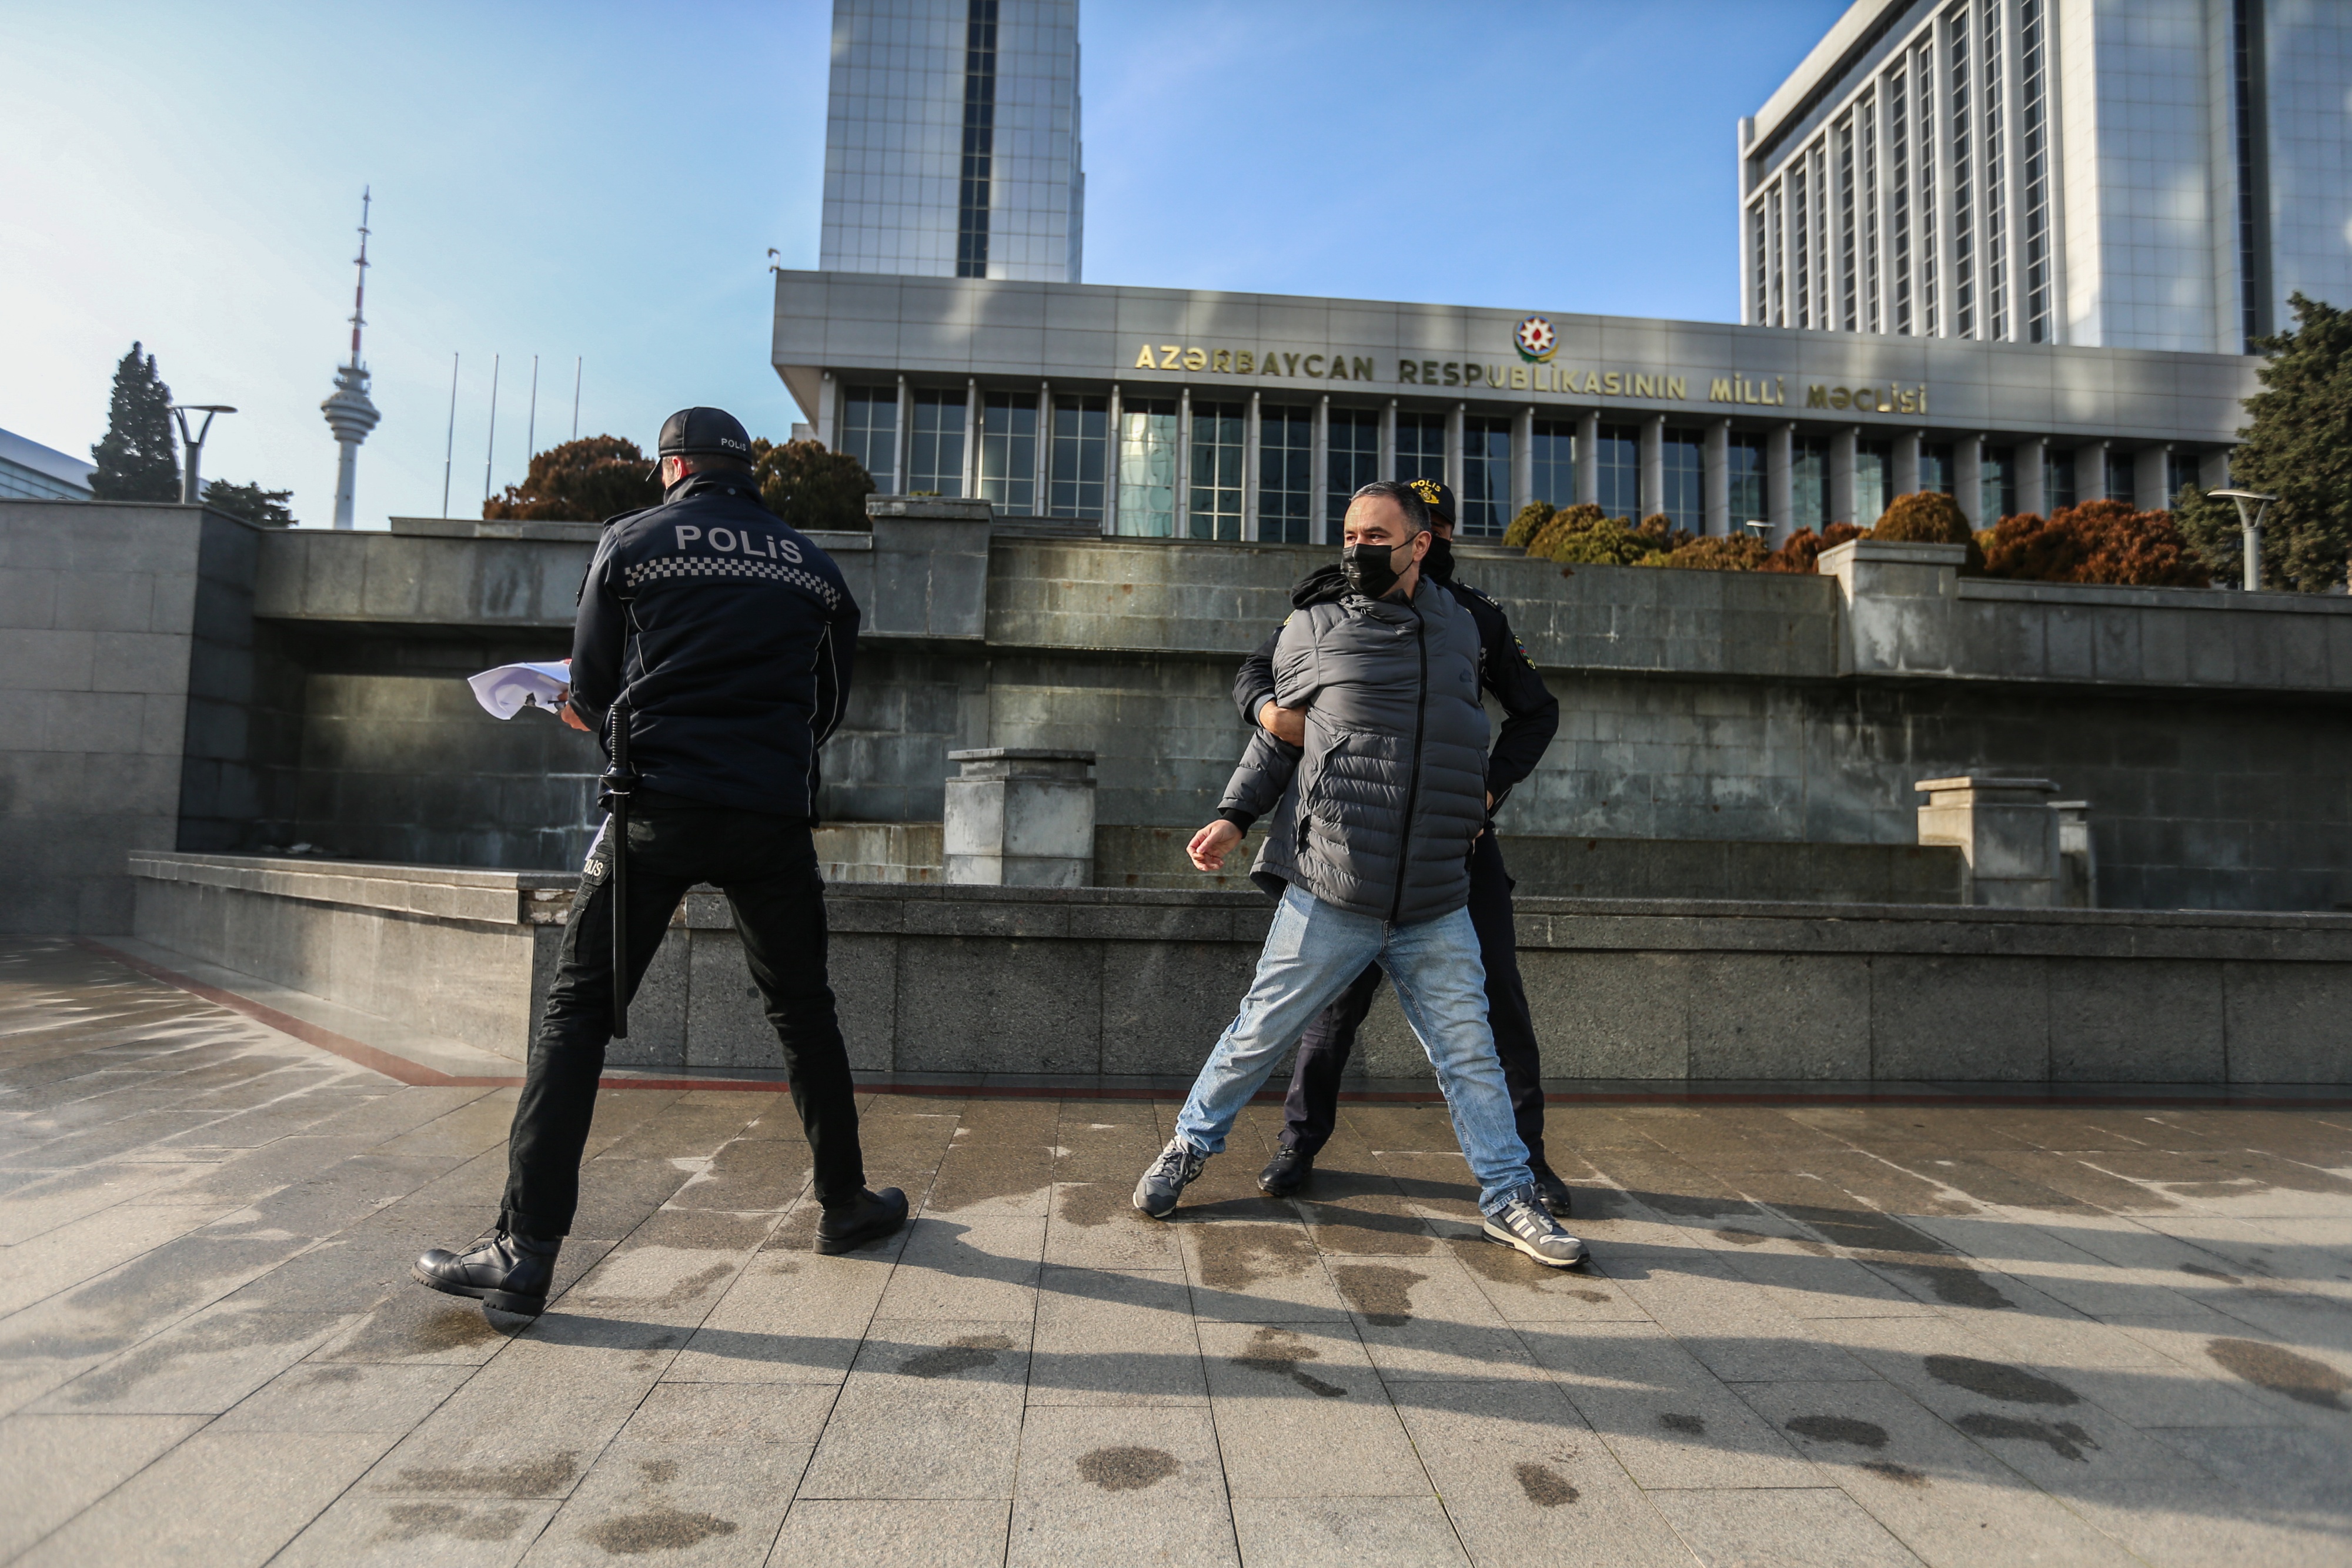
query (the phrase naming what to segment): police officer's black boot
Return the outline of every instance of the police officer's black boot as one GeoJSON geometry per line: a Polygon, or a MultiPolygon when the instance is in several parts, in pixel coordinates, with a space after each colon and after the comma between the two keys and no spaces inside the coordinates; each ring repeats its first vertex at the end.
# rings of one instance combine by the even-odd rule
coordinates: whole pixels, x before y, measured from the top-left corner
{"type": "Polygon", "coordinates": [[[824,1255],[842,1254],[895,1233],[906,1223],[909,1206],[902,1189],[888,1186],[878,1192],[862,1189],[849,1199],[824,1205],[816,1236],[816,1249],[824,1255]]]}
{"type": "Polygon", "coordinates": [[[466,1249],[454,1253],[438,1248],[425,1252],[412,1268],[412,1279],[442,1292],[478,1299],[491,1308],[520,1315],[536,1316],[543,1312],[562,1239],[541,1239],[523,1236],[501,1228],[488,1232],[466,1249]]]}

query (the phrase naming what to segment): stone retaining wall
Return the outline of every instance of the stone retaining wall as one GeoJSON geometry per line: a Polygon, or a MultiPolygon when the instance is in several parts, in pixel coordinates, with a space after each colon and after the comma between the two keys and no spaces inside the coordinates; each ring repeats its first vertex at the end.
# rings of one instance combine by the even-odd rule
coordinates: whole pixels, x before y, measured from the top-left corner
{"type": "MultiPolygon", "coordinates": [[[[1519,903],[1521,959],[1549,1075],[1587,1080],[2227,1083],[2352,1082],[2352,915],[2179,914],[1528,898],[1519,903]]],[[[831,893],[832,976],[854,1063],[864,1071],[1189,1077],[1223,1030],[1247,983],[1271,911],[1256,893],[999,889],[858,883],[831,893]]],[[[159,946],[444,1033],[520,1061],[562,928],[568,878],[156,853],[135,858],[139,936],[159,946]]],[[[742,1069],[781,1066],[720,894],[689,894],[633,1009],[633,1036],[610,1056],[615,1065],[742,1069]]],[[[1418,1049],[1385,998],[1357,1060],[1371,1077],[1425,1075],[1418,1049]]]]}

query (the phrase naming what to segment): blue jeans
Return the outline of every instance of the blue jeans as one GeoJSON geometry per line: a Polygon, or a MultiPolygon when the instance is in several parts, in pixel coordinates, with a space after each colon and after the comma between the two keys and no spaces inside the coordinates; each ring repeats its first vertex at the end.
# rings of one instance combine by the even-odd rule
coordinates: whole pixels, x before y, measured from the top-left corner
{"type": "Polygon", "coordinates": [[[1202,1069],[1178,1119],[1177,1134],[1203,1154],[1218,1154],[1237,1114],[1314,1019],[1372,962],[1379,962],[1394,986],[1399,1003],[1436,1071],[1461,1148],[1480,1187],[1480,1207],[1490,1214],[1532,1179],[1488,1022],[1484,968],[1473,922],[1466,909],[1420,924],[1399,925],[1338,909],[1292,884],[1280,901],[1250,991],[1202,1069]]]}

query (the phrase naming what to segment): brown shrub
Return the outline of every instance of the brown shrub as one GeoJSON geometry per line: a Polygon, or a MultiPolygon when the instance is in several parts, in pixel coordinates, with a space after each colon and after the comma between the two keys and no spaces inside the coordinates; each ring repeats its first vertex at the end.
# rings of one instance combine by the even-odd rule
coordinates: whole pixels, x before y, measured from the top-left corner
{"type": "Polygon", "coordinates": [[[2158,586],[2210,587],[2213,570],[2194,552],[2168,511],[2139,512],[2122,501],[2097,500],[2062,509],[2046,518],[2035,513],[2007,517],[1981,537],[1986,575],[2021,580],[2158,586]]]}
{"type": "Polygon", "coordinates": [[[1824,550],[1860,537],[1864,530],[1850,523],[1831,523],[1817,536],[1809,529],[1801,529],[1761,560],[1756,570],[1772,572],[1810,575],[1816,571],[1819,555],[1824,550]]]}
{"type": "Polygon", "coordinates": [[[1965,516],[1953,497],[1934,492],[1922,492],[1896,497],[1869,534],[1877,540],[1969,545],[1973,538],[1965,516]]]}
{"type": "Polygon", "coordinates": [[[1675,549],[1663,563],[1669,567],[1697,570],[1748,571],[1759,570],[1769,553],[1760,542],[1744,533],[1731,536],[1711,536],[1696,538],[1675,549]]]}

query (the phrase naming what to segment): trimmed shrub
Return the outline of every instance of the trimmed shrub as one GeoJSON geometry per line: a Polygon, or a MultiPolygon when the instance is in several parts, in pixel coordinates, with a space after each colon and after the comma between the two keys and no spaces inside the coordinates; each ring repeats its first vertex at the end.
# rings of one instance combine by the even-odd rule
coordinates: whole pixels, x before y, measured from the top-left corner
{"type": "Polygon", "coordinates": [[[1819,556],[1824,550],[1862,536],[1863,530],[1852,523],[1831,523],[1817,536],[1809,529],[1801,529],[1764,558],[1756,570],[1770,572],[1810,575],[1817,571],[1819,556]]]}
{"type": "Polygon", "coordinates": [[[1675,549],[1661,564],[1668,567],[1698,570],[1745,571],[1759,570],[1769,553],[1760,542],[1744,533],[1733,536],[1711,536],[1697,538],[1675,549]]]}
{"type": "Polygon", "coordinates": [[[2020,580],[2157,586],[2210,587],[2214,571],[2186,539],[2168,511],[2141,512],[2118,500],[2097,500],[2062,509],[2046,518],[2033,513],[2010,517],[1978,537],[1981,544],[1986,575],[2020,580]]]}
{"type": "Polygon", "coordinates": [[[1535,499],[1520,508],[1506,530],[1502,542],[1506,547],[1525,549],[1530,546],[1537,536],[1557,513],[1549,502],[1535,499]]]}
{"type": "Polygon", "coordinates": [[[1953,497],[1935,492],[1922,492],[1896,497],[1870,532],[1870,537],[1881,540],[1967,545],[1974,538],[1963,513],[1953,497]]]}

